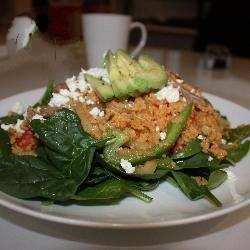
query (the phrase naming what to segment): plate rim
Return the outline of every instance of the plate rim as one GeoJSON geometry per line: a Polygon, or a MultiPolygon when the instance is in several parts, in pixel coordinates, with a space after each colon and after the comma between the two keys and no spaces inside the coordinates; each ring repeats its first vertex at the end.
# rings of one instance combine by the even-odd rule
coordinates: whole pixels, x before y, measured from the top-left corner
{"type": "MultiPolygon", "coordinates": [[[[109,229],[145,229],[162,228],[174,226],[184,225],[191,224],[203,221],[209,220],[223,216],[249,205],[250,205],[250,200],[248,197],[239,203],[231,205],[225,208],[218,208],[218,209],[208,213],[181,219],[176,219],[168,221],[148,222],[141,222],[124,224],[124,223],[101,222],[91,221],[84,219],[70,218],[47,213],[41,211],[37,211],[33,209],[17,204],[16,205],[14,201],[10,201],[13,199],[22,200],[11,196],[0,191],[0,206],[2,206],[16,212],[39,219],[62,224],[66,225],[86,227],[88,228],[109,229]],[[3,199],[5,195],[8,198],[3,199]]],[[[211,96],[222,100],[236,106],[249,112],[249,109],[225,98],[206,92],[203,93],[207,97],[211,96]]],[[[26,94],[31,94],[34,92],[41,92],[45,89],[44,87],[22,92],[5,98],[0,100],[0,102],[4,102],[10,98],[14,98],[19,95],[26,94]]]]}

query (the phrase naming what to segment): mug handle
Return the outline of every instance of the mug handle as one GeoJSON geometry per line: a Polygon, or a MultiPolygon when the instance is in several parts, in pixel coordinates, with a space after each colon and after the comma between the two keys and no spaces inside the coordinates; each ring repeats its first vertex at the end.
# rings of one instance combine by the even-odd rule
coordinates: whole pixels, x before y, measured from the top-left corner
{"type": "Polygon", "coordinates": [[[144,24],[140,22],[132,22],[130,26],[130,30],[134,29],[135,28],[139,28],[141,31],[141,38],[138,44],[134,50],[132,51],[131,56],[134,57],[138,56],[141,51],[145,45],[146,44],[147,36],[147,30],[144,24]]]}

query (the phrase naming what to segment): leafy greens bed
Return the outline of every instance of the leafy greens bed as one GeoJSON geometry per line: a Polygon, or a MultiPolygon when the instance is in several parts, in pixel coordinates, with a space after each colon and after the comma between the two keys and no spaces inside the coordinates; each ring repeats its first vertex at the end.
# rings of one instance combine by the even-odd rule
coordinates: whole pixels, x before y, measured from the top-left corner
{"type": "MultiPolygon", "coordinates": [[[[157,157],[157,167],[153,174],[126,174],[119,165],[120,160],[117,156],[116,151],[126,140],[126,136],[120,131],[111,133],[108,137],[98,140],[93,138],[83,130],[80,120],[74,112],[65,108],[58,110],[54,115],[43,121],[35,118],[30,124],[32,129],[39,137],[39,144],[36,150],[36,156],[15,156],[11,151],[8,132],[0,128],[0,190],[13,196],[24,199],[36,198],[45,201],[51,201],[60,203],[65,202],[83,205],[98,205],[115,203],[128,196],[134,196],[146,202],[151,202],[152,198],[143,192],[153,190],[162,182],[167,181],[179,189],[191,200],[206,198],[218,207],[221,203],[210,191],[222,184],[227,178],[227,174],[224,169],[239,162],[249,151],[250,141],[245,139],[250,133],[250,125],[241,126],[229,130],[226,147],[228,153],[226,158],[219,160],[215,158],[209,161],[209,155],[202,152],[200,142],[197,138],[191,142],[184,148],[176,154],[170,153],[169,149],[173,146],[181,132],[190,113],[192,102],[181,112],[180,117],[169,124],[167,137],[162,144],[148,150],[147,155],[128,155],[124,157],[134,164],[138,164],[157,157]],[[204,178],[207,184],[198,184],[194,177],[204,178]],[[163,152],[167,155],[162,157],[163,152]]],[[[51,81],[42,99],[34,106],[42,106],[47,105],[52,95],[53,84],[51,81]]],[[[0,124],[12,124],[23,116],[13,115],[0,118],[0,124]]]]}

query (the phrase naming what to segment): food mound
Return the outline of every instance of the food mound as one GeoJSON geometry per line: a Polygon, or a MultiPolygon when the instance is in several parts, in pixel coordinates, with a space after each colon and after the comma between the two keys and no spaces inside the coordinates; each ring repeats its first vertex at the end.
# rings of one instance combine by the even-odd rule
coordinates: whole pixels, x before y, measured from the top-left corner
{"type": "Polygon", "coordinates": [[[179,188],[192,200],[206,198],[219,207],[222,203],[209,191],[221,184],[227,179],[226,168],[242,159],[249,151],[249,140],[242,141],[249,135],[250,125],[244,125],[231,129],[228,120],[213,108],[212,104],[202,96],[201,90],[191,86],[178,76],[158,63],[148,55],[140,55],[137,60],[132,58],[124,51],[119,50],[114,55],[110,50],[105,56],[102,68],[93,68],[81,71],[78,77],[67,78],[65,82],[54,84],[50,82],[44,95],[40,101],[23,112],[17,104],[6,117],[1,117],[0,150],[1,155],[0,172],[0,190],[20,198],[44,198],[57,202],[71,201],[80,204],[109,204],[120,200],[130,194],[148,202],[153,198],[142,192],[154,189],[162,182],[167,181],[179,188]]]}

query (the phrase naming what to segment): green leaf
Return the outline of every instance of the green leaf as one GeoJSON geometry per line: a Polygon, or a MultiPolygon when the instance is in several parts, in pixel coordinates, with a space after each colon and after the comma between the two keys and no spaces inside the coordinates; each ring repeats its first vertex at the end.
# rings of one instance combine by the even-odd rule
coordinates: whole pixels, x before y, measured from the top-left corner
{"type": "Polygon", "coordinates": [[[115,202],[117,202],[122,199],[129,195],[132,195],[137,197],[147,202],[149,202],[153,199],[143,193],[138,189],[134,186],[133,186],[128,182],[127,182],[123,180],[114,179],[114,178],[105,181],[94,186],[84,188],[83,190],[78,193],[73,198],[79,202],[81,204],[97,205],[104,204],[111,204],[115,202]]]}
{"type": "Polygon", "coordinates": [[[112,174],[111,174],[107,171],[100,167],[96,166],[92,167],[91,171],[84,183],[86,185],[95,185],[102,182],[107,180],[108,179],[112,177],[112,174]]]}
{"type": "Polygon", "coordinates": [[[221,170],[216,170],[212,172],[209,177],[208,182],[208,189],[212,189],[216,188],[222,184],[227,178],[227,173],[225,171],[221,170]]]}
{"type": "Polygon", "coordinates": [[[43,143],[43,147],[41,143],[37,149],[38,157],[28,156],[22,156],[8,155],[1,159],[0,168],[0,190],[20,198],[36,198],[43,197],[58,201],[65,201],[70,199],[75,193],[78,188],[88,176],[95,150],[95,146],[96,140],[92,139],[82,128],[78,117],[71,110],[63,109],[44,121],[37,120],[33,120],[31,124],[32,128],[36,132],[43,143]]]}
{"type": "Polygon", "coordinates": [[[10,143],[9,139],[8,132],[0,128],[0,158],[1,158],[9,154],[10,152],[10,143]]]}
{"type": "Polygon", "coordinates": [[[23,119],[23,115],[17,114],[13,114],[13,115],[1,117],[0,120],[0,124],[4,124],[8,125],[11,124],[15,124],[19,118],[21,120],[23,119]]]}
{"type": "Polygon", "coordinates": [[[196,200],[201,198],[204,197],[205,190],[204,187],[198,185],[196,181],[186,174],[182,172],[178,171],[172,171],[172,174],[174,178],[178,185],[187,197],[192,200],[196,200]]]}
{"type": "Polygon", "coordinates": [[[208,161],[209,155],[206,154],[202,152],[200,152],[188,158],[182,159],[178,159],[177,158],[176,163],[179,168],[194,168],[209,167],[207,166],[211,163],[208,161]]]}
{"type": "Polygon", "coordinates": [[[48,105],[48,104],[50,101],[52,97],[53,89],[54,85],[54,81],[53,80],[49,80],[47,86],[46,90],[43,95],[42,98],[32,107],[44,106],[48,105]]]}
{"type": "Polygon", "coordinates": [[[198,139],[194,139],[196,140],[191,141],[188,145],[179,152],[171,156],[172,159],[177,159],[186,158],[194,155],[200,152],[201,152],[201,148],[200,141],[198,139]]]}
{"type": "Polygon", "coordinates": [[[227,151],[228,155],[227,153],[226,160],[228,160],[230,162],[235,164],[236,163],[242,160],[248,153],[250,149],[250,141],[248,140],[243,143],[239,144],[238,147],[229,149],[227,151]]]}
{"type": "Polygon", "coordinates": [[[45,150],[49,158],[53,163],[60,171],[66,175],[73,177],[71,178],[77,179],[80,183],[86,179],[90,170],[93,157],[94,156],[96,140],[94,139],[87,133],[82,129],[80,121],[77,115],[73,112],[67,109],[61,109],[52,116],[45,121],[37,120],[33,120],[31,123],[33,130],[38,134],[40,139],[46,146],[45,150]]]}
{"type": "Polygon", "coordinates": [[[74,179],[66,177],[55,168],[42,160],[36,157],[32,156],[20,156],[10,155],[9,157],[1,159],[0,166],[0,190],[6,193],[14,196],[18,198],[33,198],[42,197],[49,198],[53,200],[63,201],[68,199],[75,193],[78,186],[74,179]]]}
{"type": "Polygon", "coordinates": [[[222,203],[206,188],[205,189],[205,198],[208,200],[217,207],[222,207],[222,203]]]}
{"type": "Polygon", "coordinates": [[[228,134],[228,141],[231,142],[238,142],[242,141],[242,140],[250,135],[250,124],[245,124],[247,125],[241,125],[235,128],[231,129],[229,129],[228,134]]]}

